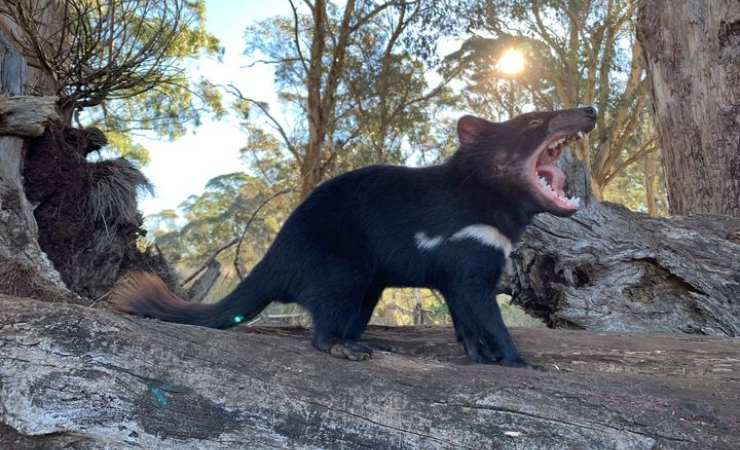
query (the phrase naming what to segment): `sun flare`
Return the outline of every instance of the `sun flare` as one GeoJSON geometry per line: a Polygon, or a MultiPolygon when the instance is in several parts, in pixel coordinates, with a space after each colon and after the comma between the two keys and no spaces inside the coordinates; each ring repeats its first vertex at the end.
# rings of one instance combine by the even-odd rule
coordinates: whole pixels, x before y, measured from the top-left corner
{"type": "Polygon", "coordinates": [[[509,49],[501,56],[496,66],[497,69],[502,73],[508,75],[515,75],[520,73],[524,70],[525,64],[525,58],[521,51],[514,49],[509,49]]]}

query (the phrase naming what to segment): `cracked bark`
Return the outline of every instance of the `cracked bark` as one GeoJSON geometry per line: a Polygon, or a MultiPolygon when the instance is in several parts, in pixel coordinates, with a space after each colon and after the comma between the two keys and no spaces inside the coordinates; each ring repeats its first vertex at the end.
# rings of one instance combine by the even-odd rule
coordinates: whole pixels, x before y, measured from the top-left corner
{"type": "Polygon", "coordinates": [[[339,360],[311,349],[309,331],[298,328],[241,327],[231,331],[220,331],[124,316],[85,307],[0,297],[0,447],[88,448],[209,449],[236,448],[563,448],[694,448],[699,445],[715,448],[738,448],[740,406],[740,348],[734,339],[680,335],[650,336],[543,329],[513,329],[514,338],[528,359],[547,367],[545,372],[468,364],[450,329],[429,327],[372,328],[365,340],[377,350],[374,359],[363,364],[339,360]]]}
{"type": "Polygon", "coordinates": [[[663,161],[670,212],[674,214],[724,214],[740,218],[740,5],[737,0],[694,0],[688,1],[654,0],[640,3],[637,25],[637,36],[643,48],[659,140],[663,153],[663,161]]]}
{"type": "Polygon", "coordinates": [[[540,215],[526,231],[519,246],[512,255],[514,272],[510,285],[514,302],[552,326],[605,331],[672,332],[713,335],[740,336],[740,243],[732,238],[740,229],[740,219],[724,216],[701,215],[685,217],[658,218],[630,211],[620,205],[594,203],[570,218],[559,218],[549,215],[540,215]]]}

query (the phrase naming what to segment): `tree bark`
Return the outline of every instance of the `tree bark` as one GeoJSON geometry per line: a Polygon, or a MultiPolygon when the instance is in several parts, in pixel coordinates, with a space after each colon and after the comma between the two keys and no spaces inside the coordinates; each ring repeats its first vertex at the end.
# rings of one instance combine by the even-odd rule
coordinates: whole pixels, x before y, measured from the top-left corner
{"type": "MultiPolygon", "coordinates": [[[[41,133],[45,123],[55,118],[55,114],[50,105],[51,100],[47,97],[36,99],[25,97],[14,97],[23,95],[26,78],[26,64],[22,56],[16,52],[9,39],[0,30],[0,224],[0,265],[21,267],[25,270],[36,271],[44,279],[44,283],[51,290],[59,289],[58,295],[65,295],[66,290],[61,278],[38,244],[38,228],[33,215],[33,210],[24,193],[22,170],[25,153],[25,145],[23,137],[30,137],[41,133]]],[[[11,283],[2,275],[0,279],[0,288],[7,293],[29,292],[30,286],[21,287],[17,284],[10,290],[11,283]]]]}
{"type": "Polygon", "coordinates": [[[670,212],[674,214],[721,214],[740,217],[740,3],[736,0],[690,0],[684,1],[656,0],[641,3],[638,24],[638,37],[644,49],[660,145],[662,149],[670,212]]]}
{"type": "Polygon", "coordinates": [[[12,96],[14,97],[0,96],[0,136],[4,136],[11,135],[21,137],[34,138],[42,135],[47,126],[50,122],[59,120],[59,116],[56,110],[56,105],[57,97],[12,96]]]}
{"type": "Polygon", "coordinates": [[[532,315],[543,319],[548,326],[604,331],[669,332],[733,336],[740,336],[740,219],[724,216],[700,215],[689,217],[658,218],[630,211],[619,205],[598,202],[591,194],[590,179],[584,163],[565,152],[557,163],[568,178],[568,194],[581,198],[585,207],[570,218],[560,218],[547,214],[537,215],[512,254],[512,273],[502,278],[498,292],[513,295],[512,301],[532,315]]]}
{"type": "Polygon", "coordinates": [[[654,332],[659,331],[734,336],[740,336],[740,246],[733,238],[740,230],[740,219],[724,216],[702,216],[659,218],[630,211],[620,205],[593,203],[570,218],[560,218],[546,214],[539,215],[527,229],[520,244],[512,256],[515,273],[511,283],[513,302],[552,326],[596,330],[654,332]]]}
{"type": "Polygon", "coordinates": [[[645,194],[645,198],[647,209],[647,213],[651,216],[656,216],[657,214],[656,182],[657,178],[657,166],[656,155],[652,154],[649,154],[644,157],[643,164],[645,194]]]}
{"type": "Polygon", "coordinates": [[[513,336],[528,358],[547,367],[547,372],[468,364],[450,328],[372,328],[366,341],[377,349],[373,360],[357,363],[336,359],[312,349],[306,329],[238,328],[244,333],[162,323],[78,306],[20,302],[13,298],[0,298],[0,422],[0,446],[7,448],[143,448],[151,449],[300,448],[455,448],[530,448],[652,449],[737,448],[740,431],[740,384],[734,375],[740,368],[740,351],[734,339],[679,336],[644,336],[530,329],[513,329],[513,336]]]}

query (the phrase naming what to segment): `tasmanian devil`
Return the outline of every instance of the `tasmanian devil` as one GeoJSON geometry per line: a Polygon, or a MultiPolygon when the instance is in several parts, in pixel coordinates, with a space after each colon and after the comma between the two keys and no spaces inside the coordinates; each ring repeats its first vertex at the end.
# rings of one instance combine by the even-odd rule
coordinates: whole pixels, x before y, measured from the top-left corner
{"type": "Polygon", "coordinates": [[[527,366],[514,346],[495,300],[495,288],[513,245],[536,213],[547,212],[563,217],[575,213],[579,200],[565,197],[565,174],[554,165],[566,143],[577,140],[595,127],[596,111],[592,106],[551,112],[532,112],[499,124],[467,115],[458,121],[459,150],[442,165],[420,168],[372,166],[346,173],[321,184],[288,218],[267,253],[235,290],[215,304],[190,304],[173,295],[157,277],[136,274],[114,291],[113,304],[118,310],[168,321],[224,329],[254,317],[272,301],[298,302],[313,318],[313,346],[336,357],[359,361],[370,357],[372,349],[358,342],[385,287],[424,287],[438,290],[447,302],[458,338],[473,361],[511,366],[527,366]]]}

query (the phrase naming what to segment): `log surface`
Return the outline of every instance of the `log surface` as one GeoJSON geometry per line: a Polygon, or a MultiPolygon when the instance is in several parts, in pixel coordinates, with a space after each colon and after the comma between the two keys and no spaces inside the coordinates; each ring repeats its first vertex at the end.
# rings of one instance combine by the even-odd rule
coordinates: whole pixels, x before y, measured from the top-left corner
{"type": "Polygon", "coordinates": [[[373,360],[356,364],[313,351],[306,330],[242,327],[228,332],[157,322],[74,305],[44,303],[0,296],[0,448],[145,448],[149,449],[304,448],[464,449],[505,448],[676,449],[707,448],[736,449],[740,443],[740,342],[733,338],[685,336],[651,336],[559,330],[514,329],[512,334],[527,358],[546,367],[546,372],[467,364],[449,328],[372,328],[365,340],[377,349],[373,360]]]}

